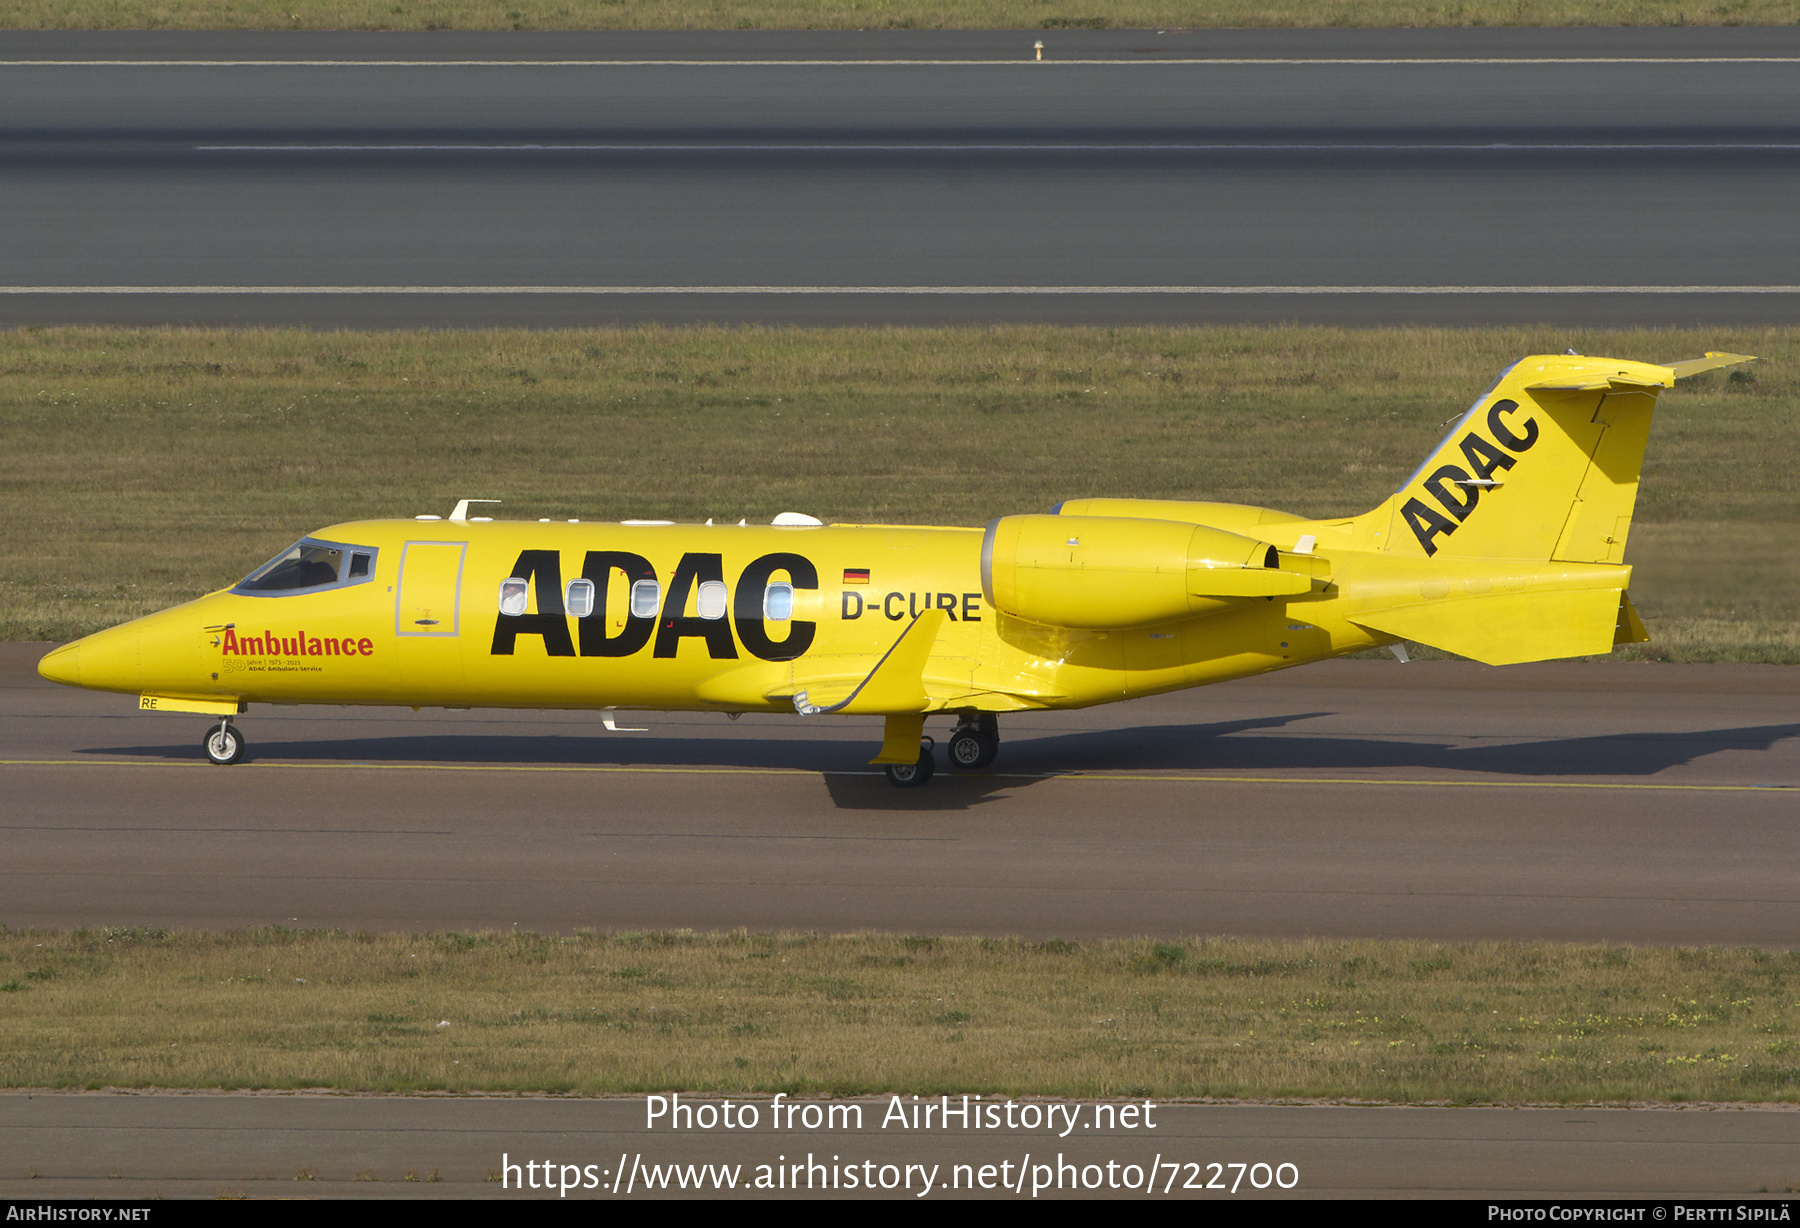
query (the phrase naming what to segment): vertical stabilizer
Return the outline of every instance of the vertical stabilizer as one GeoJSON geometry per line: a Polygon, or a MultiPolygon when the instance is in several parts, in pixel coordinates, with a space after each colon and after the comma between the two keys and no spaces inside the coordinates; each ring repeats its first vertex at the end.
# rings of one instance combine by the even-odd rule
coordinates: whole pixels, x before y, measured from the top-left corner
{"type": "Polygon", "coordinates": [[[1708,354],[1705,358],[1659,365],[1569,355],[1528,357],[1503,373],[1395,495],[1356,524],[1378,553],[1341,578],[1357,624],[1496,665],[1604,653],[1617,644],[1643,642],[1648,636],[1625,595],[1631,573],[1623,559],[1657,394],[1680,377],[1750,359],[1740,355],[1708,354]]]}
{"type": "Polygon", "coordinates": [[[1535,356],[1515,364],[1477,401],[1390,501],[1392,522],[1385,536],[1387,552],[1424,558],[1594,562],[1621,562],[1657,395],[1677,377],[1673,367],[1575,356],[1535,356]]]}

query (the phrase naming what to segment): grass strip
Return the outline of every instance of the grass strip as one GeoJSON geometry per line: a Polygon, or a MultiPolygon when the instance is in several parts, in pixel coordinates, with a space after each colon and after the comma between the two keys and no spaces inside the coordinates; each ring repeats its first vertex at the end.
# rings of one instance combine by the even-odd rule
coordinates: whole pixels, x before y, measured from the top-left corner
{"type": "Polygon", "coordinates": [[[1633,654],[1671,659],[1800,662],[1800,328],[1668,330],[1009,326],[959,329],[648,328],[568,331],[324,332],[293,330],[55,328],[0,333],[0,639],[68,639],[227,585],[303,534],[340,520],[447,512],[458,497],[503,498],[502,517],[765,520],[786,509],[836,520],[971,524],[1085,495],[1193,498],[1260,504],[1315,516],[1363,511],[1393,491],[1497,372],[1523,354],[1566,350],[1663,361],[1720,349],[1763,355],[1756,367],[1701,376],[1663,394],[1630,542],[1634,599],[1656,639],[1633,654]]]}
{"type": "Polygon", "coordinates": [[[1103,28],[1591,26],[1650,25],[1793,25],[1800,13],[1793,0],[1730,0],[1695,4],[1680,0],[1107,0],[844,0],[549,0],[213,0],[13,0],[3,24],[16,29],[576,30],[1035,29],[1103,28]]]}
{"type": "Polygon", "coordinates": [[[799,1092],[840,1095],[897,1091],[1116,1096],[1344,1099],[1401,1103],[1788,1101],[1800,1099],[1800,953],[1537,943],[1440,944],[1402,941],[1236,940],[1048,942],[934,937],[663,933],[551,936],[528,933],[381,935],[275,929],[227,933],[124,929],[0,933],[0,1084],[9,1087],[325,1088],[393,1092],[799,1092]]]}

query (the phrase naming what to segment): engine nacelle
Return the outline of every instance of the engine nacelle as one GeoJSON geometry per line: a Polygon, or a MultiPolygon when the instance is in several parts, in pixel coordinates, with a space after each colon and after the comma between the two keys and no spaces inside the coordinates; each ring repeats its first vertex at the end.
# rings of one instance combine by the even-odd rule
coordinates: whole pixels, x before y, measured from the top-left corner
{"type": "Polygon", "coordinates": [[[1220,610],[1245,599],[1294,595],[1311,591],[1312,576],[1284,569],[1279,551],[1269,543],[1205,526],[1136,518],[1047,515],[1022,515],[997,519],[987,527],[982,550],[982,584],[988,603],[1002,612],[1046,625],[1086,629],[1124,628],[1165,622],[1220,610]]]}

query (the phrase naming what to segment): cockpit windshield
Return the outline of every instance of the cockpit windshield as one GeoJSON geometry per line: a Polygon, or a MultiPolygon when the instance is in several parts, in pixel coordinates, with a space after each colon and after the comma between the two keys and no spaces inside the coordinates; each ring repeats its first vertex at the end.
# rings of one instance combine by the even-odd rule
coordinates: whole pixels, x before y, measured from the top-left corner
{"type": "Polygon", "coordinates": [[[234,593],[265,596],[277,596],[365,582],[371,577],[376,549],[306,539],[291,547],[252,573],[232,589],[234,593]]]}

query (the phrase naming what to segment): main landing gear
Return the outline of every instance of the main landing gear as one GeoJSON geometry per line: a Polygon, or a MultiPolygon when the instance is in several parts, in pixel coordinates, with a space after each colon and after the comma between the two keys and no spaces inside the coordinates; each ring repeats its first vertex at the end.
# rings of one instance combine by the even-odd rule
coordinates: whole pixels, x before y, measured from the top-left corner
{"type": "MultiPolygon", "coordinates": [[[[952,767],[966,771],[980,770],[990,765],[999,753],[999,738],[996,715],[992,713],[963,712],[959,714],[958,723],[946,745],[947,757],[952,767]]],[[[911,788],[925,785],[935,773],[934,740],[924,736],[917,762],[910,764],[886,764],[883,769],[887,779],[896,787],[911,788]]]]}
{"type": "Polygon", "coordinates": [[[931,779],[935,771],[935,762],[933,756],[935,741],[928,736],[921,740],[919,759],[913,764],[886,764],[883,771],[890,782],[897,787],[908,788],[923,786],[931,779]]]}
{"type": "Polygon", "coordinates": [[[214,764],[223,766],[237,763],[242,758],[246,745],[242,734],[231,724],[230,717],[225,717],[217,728],[211,731],[203,741],[203,747],[209,761],[214,764]]]}
{"type": "Polygon", "coordinates": [[[962,713],[956,728],[947,744],[947,756],[952,766],[961,770],[980,770],[990,765],[998,754],[999,740],[996,715],[992,713],[962,713]]]}

